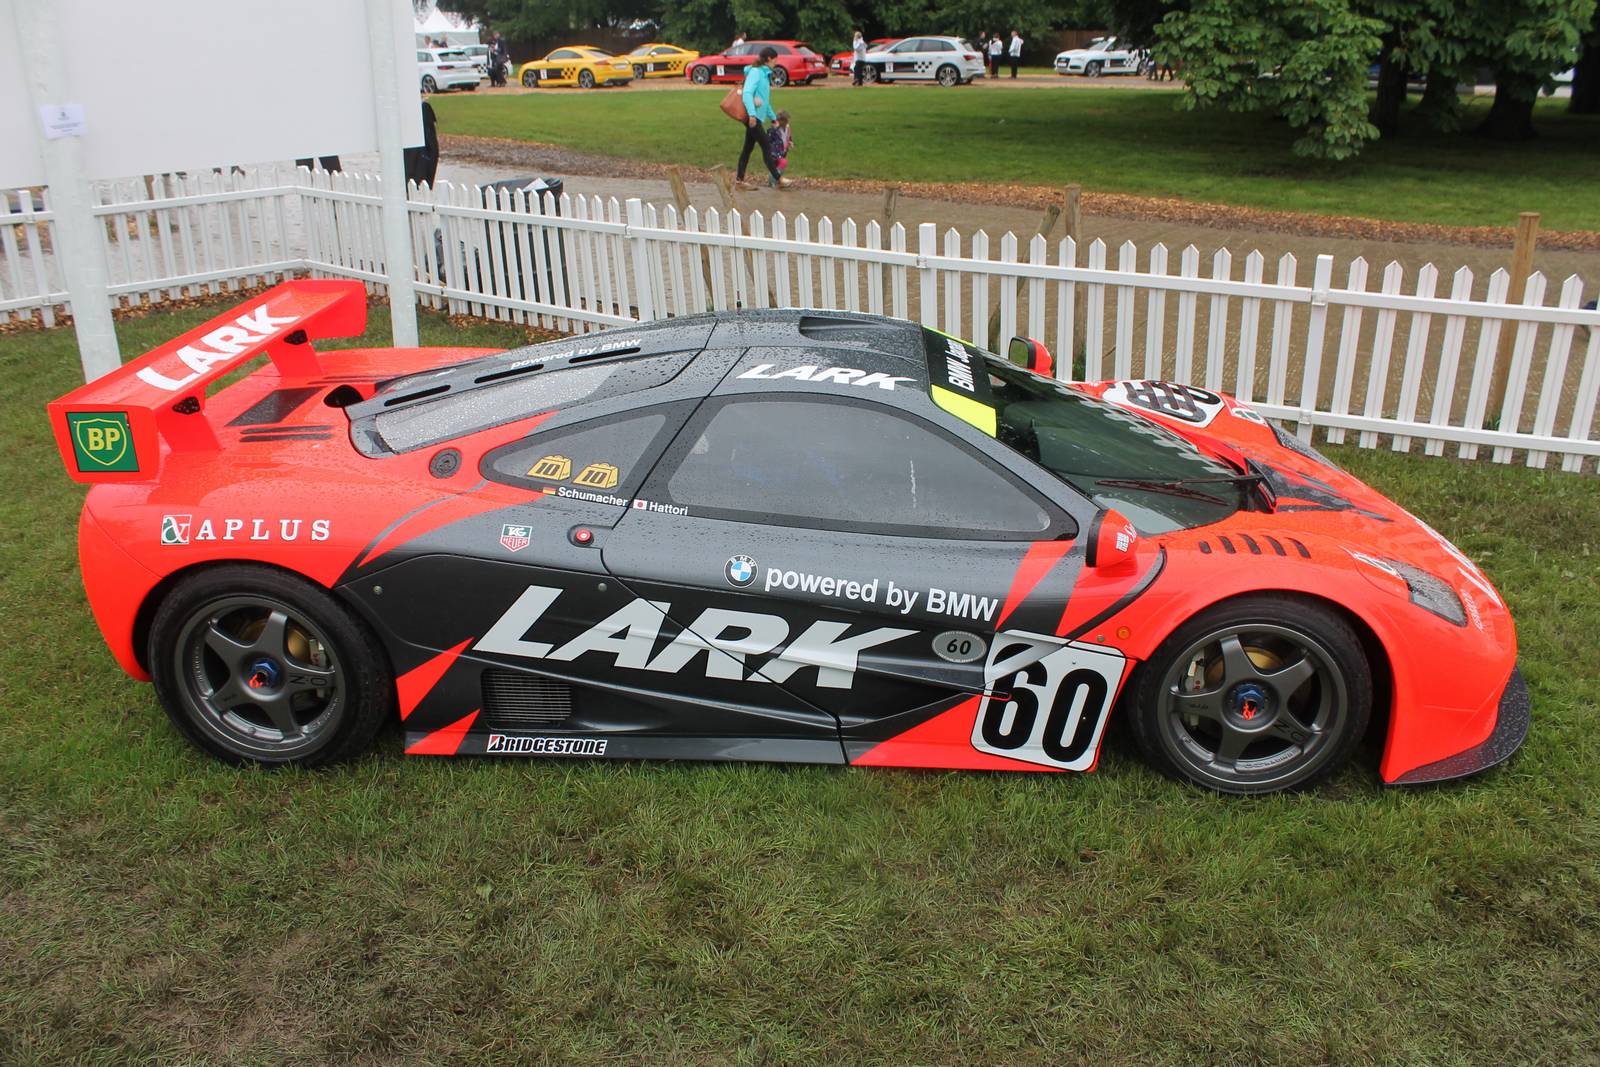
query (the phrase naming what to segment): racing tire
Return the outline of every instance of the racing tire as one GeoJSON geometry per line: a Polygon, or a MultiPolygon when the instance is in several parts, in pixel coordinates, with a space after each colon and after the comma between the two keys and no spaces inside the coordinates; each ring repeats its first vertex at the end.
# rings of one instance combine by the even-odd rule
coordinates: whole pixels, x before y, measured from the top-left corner
{"type": "Polygon", "coordinates": [[[936,79],[941,86],[948,87],[959,85],[961,80],[959,72],[955,66],[946,64],[939,67],[936,73],[936,79]]]}
{"type": "Polygon", "coordinates": [[[1103,72],[1103,63],[1099,61],[1093,61],[1087,64],[1085,71],[1085,75],[1090,78],[1098,78],[1102,76],[1103,72]]]}
{"type": "Polygon", "coordinates": [[[578,76],[578,87],[585,89],[592,89],[596,87],[596,80],[592,71],[586,70],[581,70],[578,76]]]}
{"type": "Polygon", "coordinates": [[[384,649],[364,623],[325,590],[298,576],[256,564],[232,564],[208,568],[181,580],[162,601],[153,620],[147,657],[156,693],[175,726],[194,746],[230,764],[270,767],[326,765],[351,758],[369,749],[379,728],[395,713],[395,684],[384,649]]]}
{"type": "Polygon", "coordinates": [[[437,92],[438,88],[436,80],[430,75],[422,77],[421,88],[424,93],[432,94],[437,92]]]}
{"type": "Polygon", "coordinates": [[[705,66],[696,66],[691,69],[689,76],[691,81],[697,85],[706,85],[710,83],[711,79],[711,72],[709,67],[705,66]]]}
{"type": "Polygon", "coordinates": [[[633,64],[633,74],[636,79],[644,79],[647,73],[644,64],[633,64]]]}
{"type": "Polygon", "coordinates": [[[534,89],[538,88],[539,80],[537,71],[531,70],[523,72],[521,76],[521,83],[525,88],[534,89]]]}
{"type": "Polygon", "coordinates": [[[1371,670],[1359,638],[1348,622],[1334,611],[1313,601],[1285,594],[1256,594],[1223,602],[1189,619],[1168,637],[1139,669],[1131,686],[1131,727],[1145,758],[1165,775],[1224,794],[1254,795],[1310,788],[1346,764],[1366,731],[1374,702],[1371,670]]]}

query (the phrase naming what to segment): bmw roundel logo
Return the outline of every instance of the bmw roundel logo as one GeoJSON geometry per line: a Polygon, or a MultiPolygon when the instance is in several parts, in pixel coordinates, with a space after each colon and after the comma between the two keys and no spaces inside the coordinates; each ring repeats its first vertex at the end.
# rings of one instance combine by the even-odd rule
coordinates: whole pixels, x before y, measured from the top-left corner
{"type": "Polygon", "coordinates": [[[740,554],[730,558],[725,567],[725,575],[729,583],[734,586],[743,588],[749,586],[754,580],[756,573],[755,561],[749,556],[740,554]]]}

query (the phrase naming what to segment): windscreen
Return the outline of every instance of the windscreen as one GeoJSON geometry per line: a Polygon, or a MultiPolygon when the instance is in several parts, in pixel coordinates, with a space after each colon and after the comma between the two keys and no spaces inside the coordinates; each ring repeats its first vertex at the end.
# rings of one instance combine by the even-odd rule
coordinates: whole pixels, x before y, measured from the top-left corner
{"type": "Polygon", "coordinates": [[[1242,508],[1250,488],[1239,472],[1205,455],[1183,438],[1142,417],[1025,370],[998,357],[932,331],[925,331],[933,396],[940,406],[990,433],[996,439],[1057,476],[1102,507],[1119,509],[1142,533],[1162,533],[1221,521],[1242,508]]]}

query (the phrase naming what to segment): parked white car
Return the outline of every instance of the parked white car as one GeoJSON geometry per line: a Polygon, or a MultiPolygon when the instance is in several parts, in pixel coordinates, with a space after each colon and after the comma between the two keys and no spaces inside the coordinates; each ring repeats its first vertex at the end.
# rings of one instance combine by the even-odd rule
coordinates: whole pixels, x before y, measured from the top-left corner
{"type": "Polygon", "coordinates": [[[490,46],[481,44],[459,46],[459,50],[465,53],[473,63],[479,74],[480,80],[487,79],[489,75],[488,67],[490,51],[490,46]]]}
{"type": "Polygon", "coordinates": [[[889,82],[898,81],[935,81],[942,85],[952,86],[968,82],[986,73],[983,57],[971,44],[960,38],[924,36],[906,38],[866,54],[867,79],[889,82]]]}
{"type": "Polygon", "coordinates": [[[464,51],[456,49],[418,49],[417,54],[421,88],[424,93],[432,93],[457,88],[476,90],[479,83],[479,73],[470,56],[464,51]]]}
{"type": "Polygon", "coordinates": [[[1146,50],[1120,48],[1114,36],[1093,39],[1087,47],[1062,51],[1054,59],[1054,69],[1058,75],[1083,75],[1089,77],[1098,77],[1108,74],[1136,74],[1144,72],[1149,60],[1146,50]]]}

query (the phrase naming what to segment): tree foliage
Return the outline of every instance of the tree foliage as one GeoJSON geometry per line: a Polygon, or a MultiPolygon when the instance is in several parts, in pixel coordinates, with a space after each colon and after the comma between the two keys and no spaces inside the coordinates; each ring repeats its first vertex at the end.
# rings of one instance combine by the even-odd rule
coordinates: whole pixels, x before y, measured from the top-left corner
{"type": "Polygon", "coordinates": [[[1353,12],[1347,0],[1315,0],[1287,6],[1272,0],[1194,0],[1186,10],[1169,12],[1154,28],[1156,59],[1181,64],[1187,84],[1185,102],[1190,107],[1220,106],[1239,111],[1267,110],[1282,116],[1302,134],[1293,147],[1301,155],[1341,160],[1355,154],[1378,133],[1366,115],[1366,70],[1381,46],[1382,22],[1353,12]]]}
{"type": "Polygon", "coordinates": [[[1182,65],[1187,83],[1186,106],[1269,111],[1280,115],[1301,133],[1294,151],[1307,156],[1341,159],[1355,155],[1369,139],[1396,133],[1409,77],[1426,80],[1422,115],[1437,126],[1450,127],[1459,115],[1455,85],[1485,69],[1492,71],[1498,91],[1483,132],[1510,139],[1532,135],[1532,102],[1554,73],[1571,66],[1597,8],[1594,0],[1318,0],[1289,4],[1265,0],[1117,0],[1115,23],[1132,37],[1151,41],[1157,60],[1182,65]],[[1368,107],[1368,69],[1378,65],[1377,102],[1368,107]]]}

